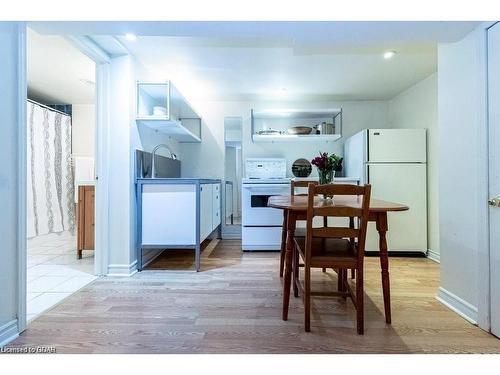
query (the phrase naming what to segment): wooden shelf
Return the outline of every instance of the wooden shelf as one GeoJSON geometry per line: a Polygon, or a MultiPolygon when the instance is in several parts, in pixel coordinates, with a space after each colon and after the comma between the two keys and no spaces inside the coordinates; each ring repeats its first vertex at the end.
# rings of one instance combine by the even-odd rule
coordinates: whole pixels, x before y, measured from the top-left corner
{"type": "Polygon", "coordinates": [[[167,135],[171,136],[180,142],[185,143],[200,143],[201,141],[200,137],[196,135],[188,129],[182,125],[179,121],[173,121],[171,120],[153,117],[146,117],[144,118],[137,118],[136,122],[167,135]]]}
{"type": "Polygon", "coordinates": [[[342,137],[340,134],[334,134],[324,135],[320,134],[298,135],[284,134],[268,135],[264,135],[254,134],[252,138],[254,142],[308,142],[306,141],[324,142],[335,141],[342,137]]]}

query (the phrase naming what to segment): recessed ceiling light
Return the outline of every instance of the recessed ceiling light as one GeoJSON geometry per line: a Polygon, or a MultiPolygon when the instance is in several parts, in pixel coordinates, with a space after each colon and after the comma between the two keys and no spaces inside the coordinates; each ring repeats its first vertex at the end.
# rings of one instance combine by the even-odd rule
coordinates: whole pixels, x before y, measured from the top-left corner
{"type": "Polygon", "coordinates": [[[135,41],[137,38],[135,34],[131,33],[126,33],[125,36],[126,39],[130,41],[135,41]]]}
{"type": "Polygon", "coordinates": [[[390,59],[392,58],[396,55],[396,51],[390,50],[391,51],[386,51],[383,55],[384,59],[390,59]]]}

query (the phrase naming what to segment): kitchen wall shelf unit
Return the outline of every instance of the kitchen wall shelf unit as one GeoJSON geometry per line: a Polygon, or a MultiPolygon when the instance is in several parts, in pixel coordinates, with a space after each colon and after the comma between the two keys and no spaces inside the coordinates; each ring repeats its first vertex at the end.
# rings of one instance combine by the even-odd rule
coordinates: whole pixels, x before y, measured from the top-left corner
{"type": "Polygon", "coordinates": [[[141,82],[137,82],[136,123],[143,125],[168,135],[182,143],[197,143],[201,142],[201,118],[190,105],[171,81],[161,82],[162,83],[141,82]]]}
{"type": "Polygon", "coordinates": [[[325,142],[338,140],[342,135],[342,108],[336,109],[319,109],[315,110],[293,109],[268,109],[257,111],[251,109],[251,124],[252,140],[255,142],[284,142],[325,141],[325,142]],[[288,134],[287,129],[296,126],[303,126],[312,127],[323,122],[333,124],[335,129],[332,134],[315,134],[314,128],[311,134],[304,135],[288,134]],[[272,130],[277,132],[273,134],[259,134],[259,132],[272,130]]]}

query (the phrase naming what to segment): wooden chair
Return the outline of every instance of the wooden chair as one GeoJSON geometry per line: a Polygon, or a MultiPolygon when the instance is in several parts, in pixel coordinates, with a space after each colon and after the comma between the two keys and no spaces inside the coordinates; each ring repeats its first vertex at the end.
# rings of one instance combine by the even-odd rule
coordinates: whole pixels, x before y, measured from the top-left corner
{"type": "Polygon", "coordinates": [[[357,334],[364,334],[363,266],[366,234],[369,210],[371,186],[341,185],[318,185],[310,184],[308,188],[308,206],[306,218],[306,237],[295,236],[294,261],[298,255],[304,260],[304,286],[298,278],[299,268],[296,261],[293,262],[293,272],[292,283],[302,292],[305,308],[305,331],[310,332],[311,295],[338,295],[351,298],[356,308],[357,314],[357,334]],[[337,270],[339,281],[337,292],[311,292],[311,268],[332,268],[337,270]],[[334,195],[333,202],[335,202],[335,196],[348,195],[362,196],[361,208],[337,206],[326,201],[323,207],[314,207],[315,197],[318,194],[334,195]],[[328,227],[314,228],[312,225],[314,216],[358,218],[359,222],[358,228],[346,227],[328,227]],[[349,269],[356,269],[356,289],[354,293],[347,280],[347,273],[349,269]]]}
{"type": "MultiPolygon", "coordinates": [[[[285,210],[284,213],[282,231],[282,236],[280,254],[280,277],[283,277],[285,256],[286,248],[286,232],[287,214],[285,210]]],[[[309,184],[319,185],[317,181],[297,181],[291,180],[290,185],[291,189],[290,196],[304,196],[308,194],[296,194],[296,188],[307,188],[309,184]]],[[[297,228],[296,231],[296,236],[305,236],[305,230],[302,228],[297,228]]],[[[306,220],[306,215],[300,216],[296,219],[304,221],[306,220]]]]}

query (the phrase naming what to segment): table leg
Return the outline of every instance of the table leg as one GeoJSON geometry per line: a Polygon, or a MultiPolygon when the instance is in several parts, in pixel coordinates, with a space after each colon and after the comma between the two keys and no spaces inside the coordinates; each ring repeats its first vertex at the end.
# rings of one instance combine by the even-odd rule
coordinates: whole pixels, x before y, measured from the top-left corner
{"type": "Polygon", "coordinates": [[[283,210],[283,214],[282,235],[281,241],[280,258],[280,277],[283,277],[284,265],[285,257],[286,245],[287,225],[287,214],[288,214],[287,210],[283,210]]]}
{"type": "Polygon", "coordinates": [[[383,294],[386,323],[390,324],[391,322],[390,288],[389,269],[388,250],[387,246],[386,233],[388,229],[387,216],[387,212],[378,213],[376,223],[376,228],[379,234],[379,253],[380,259],[382,280],[383,294]]]}
{"type": "Polygon", "coordinates": [[[282,319],[286,321],[288,318],[288,313],[290,294],[290,288],[291,284],[292,272],[293,246],[294,246],[293,241],[296,223],[296,215],[293,211],[289,211],[287,216],[287,233],[286,240],[285,263],[285,269],[283,287],[283,302],[282,319]]]}

